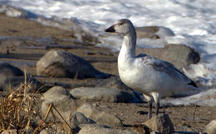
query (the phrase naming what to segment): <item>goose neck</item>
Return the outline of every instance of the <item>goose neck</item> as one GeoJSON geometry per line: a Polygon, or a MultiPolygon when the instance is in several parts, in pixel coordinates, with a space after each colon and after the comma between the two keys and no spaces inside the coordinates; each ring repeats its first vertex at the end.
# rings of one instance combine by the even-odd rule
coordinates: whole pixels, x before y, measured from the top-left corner
{"type": "Polygon", "coordinates": [[[128,33],[128,34],[124,36],[123,42],[122,46],[121,51],[125,51],[123,52],[129,56],[134,57],[135,57],[136,42],[136,33],[128,33]]]}

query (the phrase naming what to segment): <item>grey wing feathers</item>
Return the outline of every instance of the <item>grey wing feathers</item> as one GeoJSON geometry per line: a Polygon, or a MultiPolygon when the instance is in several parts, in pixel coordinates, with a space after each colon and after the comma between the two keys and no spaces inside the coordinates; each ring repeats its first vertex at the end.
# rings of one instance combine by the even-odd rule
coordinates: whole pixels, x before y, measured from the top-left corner
{"type": "Polygon", "coordinates": [[[168,62],[161,60],[158,59],[151,56],[145,56],[144,58],[143,56],[144,63],[148,64],[152,66],[154,70],[167,73],[171,78],[178,80],[182,80],[189,85],[196,87],[197,87],[195,83],[183,73],[177,69],[174,65],[168,62]]]}

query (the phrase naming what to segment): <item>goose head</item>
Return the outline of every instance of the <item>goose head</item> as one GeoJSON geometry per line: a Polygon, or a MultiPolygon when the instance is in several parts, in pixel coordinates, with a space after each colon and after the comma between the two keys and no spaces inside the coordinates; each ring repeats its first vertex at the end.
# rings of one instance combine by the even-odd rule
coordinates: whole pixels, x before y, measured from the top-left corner
{"type": "Polygon", "coordinates": [[[105,30],[105,32],[118,33],[124,35],[126,35],[130,33],[131,32],[135,31],[135,29],[131,21],[127,19],[122,19],[117,21],[114,23],[115,24],[111,26],[105,30]]]}

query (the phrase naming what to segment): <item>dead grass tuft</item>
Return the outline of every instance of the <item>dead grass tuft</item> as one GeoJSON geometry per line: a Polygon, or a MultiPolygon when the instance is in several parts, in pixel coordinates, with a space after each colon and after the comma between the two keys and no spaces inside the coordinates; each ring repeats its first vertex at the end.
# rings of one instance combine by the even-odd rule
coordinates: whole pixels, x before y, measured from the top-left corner
{"type": "Polygon", "coordinates": [[[27,90],[31,85],[32,84],[27,82],[26,75],[26,71],[25,74],[25,78],[24,82],[20,85],[18,89],[12,90],[3,97],[0,97],[0,133],[5,130],[9,130],[14,129],[18,131],[18,132],[25,133],[29,132],[32,133],[38,133],[43,129],[48,128],[52,128],[53,130],[57,130],[54,128],[51,127],[58,124],[65,124],[63,125],[70,129],[66,132],[69,133],[73,133],[72,129],[69,125],[54,106],[51,103],[50,106],[47,110],[47,113],[45,117],[41,117],[40,110],[40,99],[41,95],[38,93],[28,93],[27,90]],[[60,115],[62,122],[56,121],[51,121],[47,122],[46,120],[49,114],[52,110],[55,110],[60,115]]]}
{"type": "Polygon", "coordinates": [[[10,92],[6,94],[6,96],[0,98],[0,132],[4,131],[2,130],[15,129],[19,130],[21,129],[25,129],[29,130],[34,129],[34,127],[37,123],[35,122],[37,117],[38,119],[39,117],[39,111],[37,107],[38,105],[40,95],[35,93],[27,93],[27,88],[32,85],[30,84],[28,84],[26,78],[26,72],[25,75],[25,80],[23,84],[21,84],[19,88],[15,90],[11,90],[10,92]]]}

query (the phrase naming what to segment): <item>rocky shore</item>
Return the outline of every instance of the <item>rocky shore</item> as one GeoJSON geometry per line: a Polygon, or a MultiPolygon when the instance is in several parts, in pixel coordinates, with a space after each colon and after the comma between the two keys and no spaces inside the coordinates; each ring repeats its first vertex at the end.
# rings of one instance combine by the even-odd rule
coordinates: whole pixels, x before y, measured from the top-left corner
{"type": "MultiPolygon", "coordinates": [[[[69,30],[57,27],[45,26],[34,20],[30,20],[23,17],[9,17],[4,14],[0,14],[0,71],[1,103],[1,109],[6,109],[5,105],[12,101],[21,106],[29,101],[31,105],[27,105],[33,109],[27,110],[31,117],[24,118],[25,110],[21,112],[22,117],[27,122],[22,122],[25,126],[19,126],[18,122],[11,122],[6,117],[10,117],[13,113],[6,115],[7,111],[0,112],[0,116],[4,115],[0,121],[3,122],[0,129],[2,133],[17,133],[24,131],[27,133],[39,133],[43,134],[52,133],[107,134],[137,134],[160,133],[164,134],[173,133],[202,133],[206,132],[210,133],[215,132],[211,124],[206,127],[215,117],[216,111],[216,107],[189,105],[191,106],[165,106],[161,108],[160,115],[149,120],[147,118],[147,108],[145,105],[145,101],[139,93],[135,92],[124,85],[118,77],[117,62],[118,53],[106,48],[95,46],[96,42],[100,42],[100,37],[96,37],[81,29],[77,30],[78,26],[69,30]],[[32,97],[26,97],[27,94],[32,97]],[[17,98],[21,98],[20,102],[17,98]]],[[[199,53],[194,49],[184,45],[174,44],[168,44],[163,48],[149,48],[147,49],[139,48],[136,53],[146,53],[173,63],[177,68],[181,70],[189,65],[198,63],[200,59],[199,53]]],[[[159,27],[146,27],[137,29],[139,38],[151,38],[155,39],[162,38],[158,34],[159,27]]],[[[7,107],[12,106],[13,102],[7,107]]]]}

